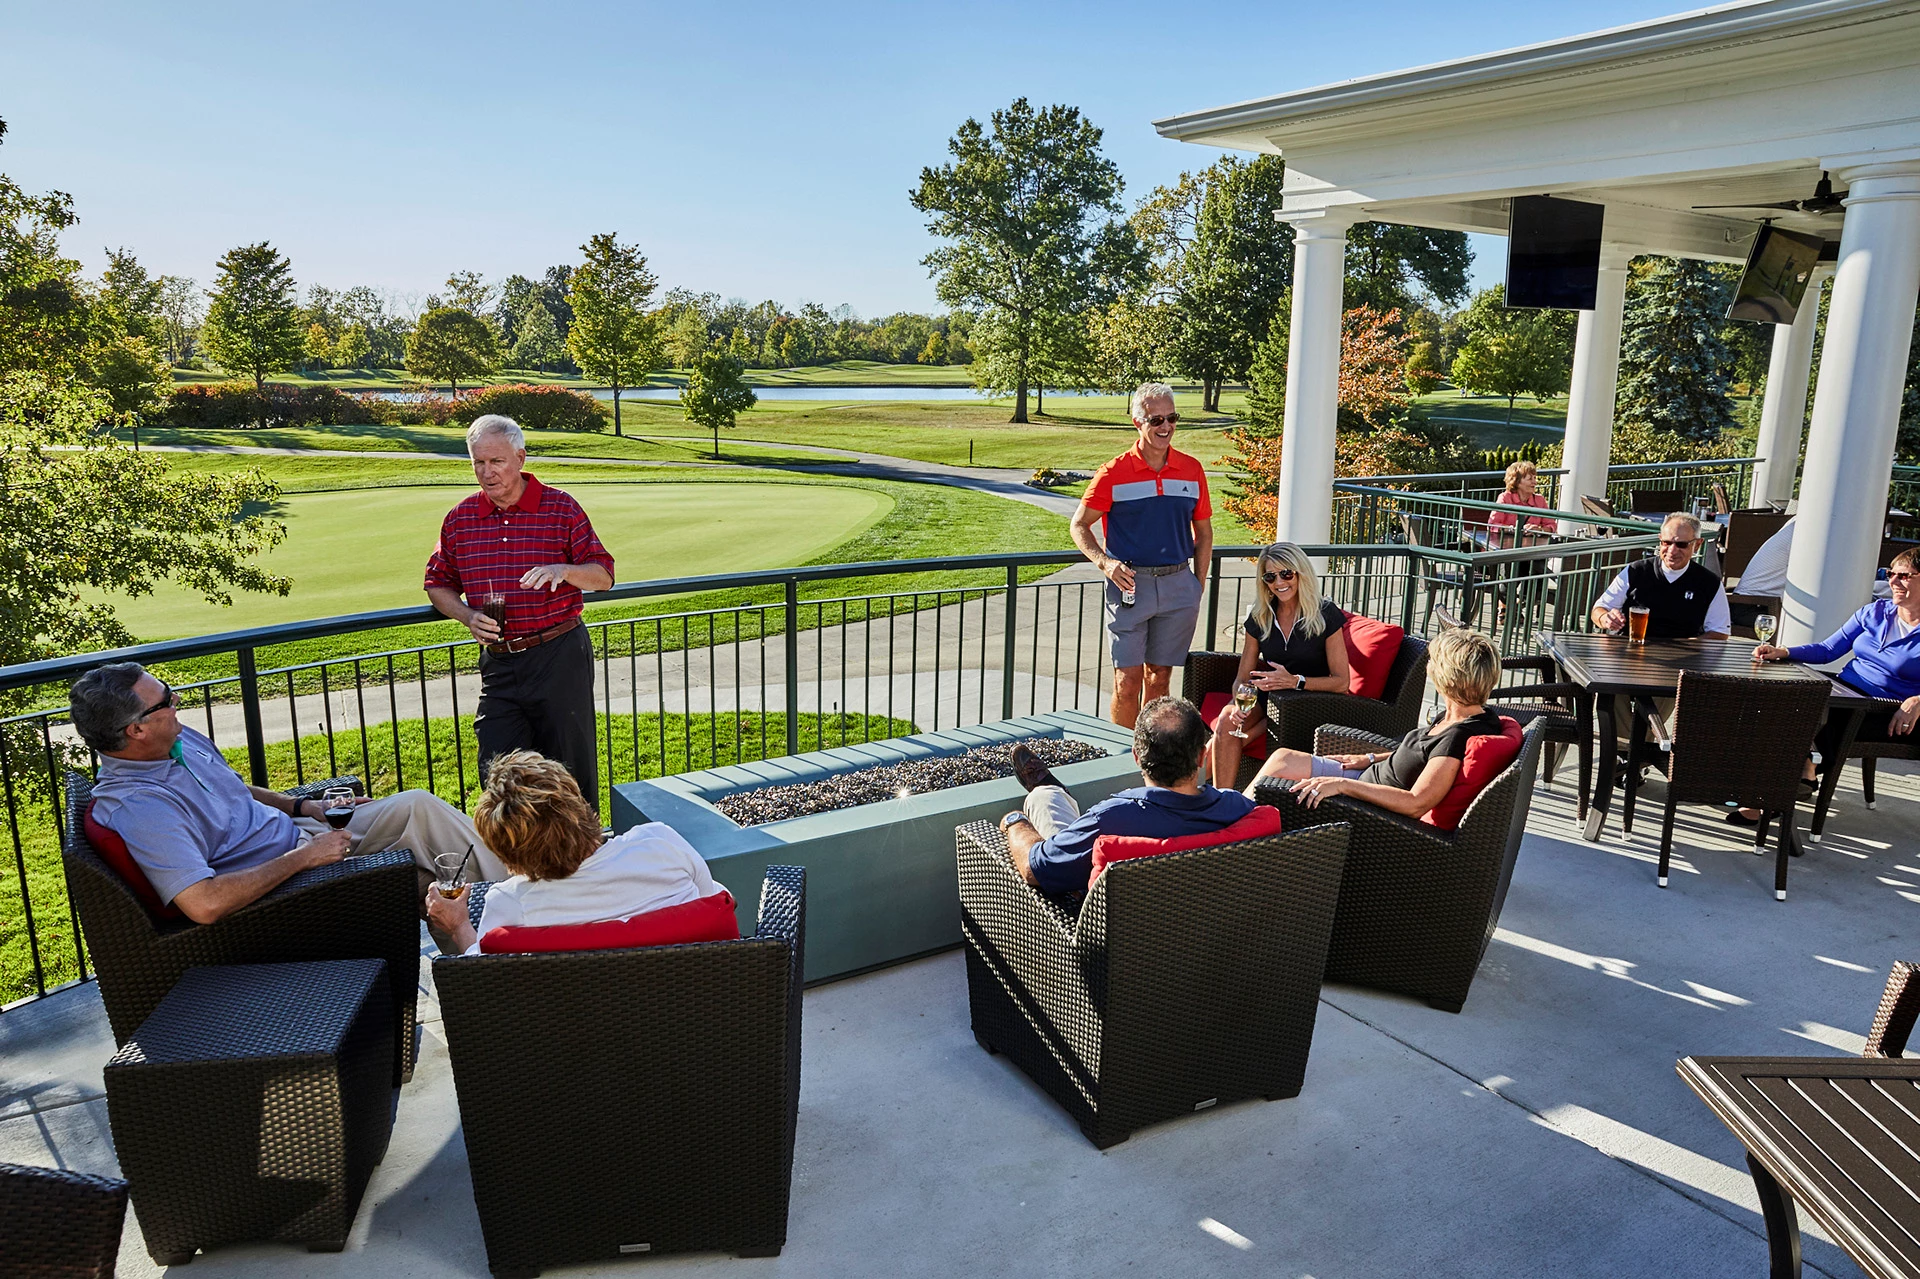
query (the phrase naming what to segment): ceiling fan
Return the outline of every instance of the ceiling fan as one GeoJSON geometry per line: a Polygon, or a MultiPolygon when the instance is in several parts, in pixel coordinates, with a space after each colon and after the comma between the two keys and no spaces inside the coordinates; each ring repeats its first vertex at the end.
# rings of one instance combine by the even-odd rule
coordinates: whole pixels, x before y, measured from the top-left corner
{"type": "Polygon", "coordinates": [[[1696,210],[1739,209],[1779,209],[1821,215],[1843,211],[1843,203],[1849,193],[1845,191],[1835,192],[1827,174],[1824,170],[1811,197],[1804,200],[1791,200],[1769,203],[1737,204],[1710,206],[1691,206],[1696,210]]]}

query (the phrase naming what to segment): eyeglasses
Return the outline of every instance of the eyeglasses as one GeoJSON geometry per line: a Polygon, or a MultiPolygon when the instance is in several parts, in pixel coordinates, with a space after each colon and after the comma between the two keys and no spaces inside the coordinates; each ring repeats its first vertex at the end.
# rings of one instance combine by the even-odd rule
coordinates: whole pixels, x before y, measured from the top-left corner
{"type": "Polygon", "coordinates": [[[1157,428],[1163,424],[1177,425],[1180,420],[1178,412],[1164,415],[1151,415],[1144,419],[1144,424],[1151,428],[1157,428]]]}
{"type": "Polygon", "coordinates": [[[136,723],[162,710],[177,706],[179,699],[178,693],[171,689],[170,685],[163,683],[163,697],[153,705],[141,711],[130,723],[136,723]]]}
{"type": "Polygon", "coordinates": [[[1277,581],[1293,581],[1296,576],[1295,571],[1290,569],[1279,569],[1281,570],[1262,572],[1262,580],[1269,585],[1277,581]]]}
{"type": "Polygon", "coordinates": [[[1692,546],[1695,539],[1659,539],[1658,546],[1663,549],[1692,546]]]}
{"type": "Polygon", "coordinates": [[[1887,580],[1891,583],[1899,583],[1904,584],[1910,581],[1916,574],[1904,571],[1889,571],[1887,580]]]}

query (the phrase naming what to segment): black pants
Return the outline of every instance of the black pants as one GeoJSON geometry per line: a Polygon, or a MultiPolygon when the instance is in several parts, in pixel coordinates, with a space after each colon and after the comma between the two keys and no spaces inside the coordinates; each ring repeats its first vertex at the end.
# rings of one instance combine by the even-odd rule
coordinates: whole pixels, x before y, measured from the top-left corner
{"type": "MultiPolygon", "coordinates": [[[[1841,733],[1847,718],[1845,711],[1830,711],[1827,719],[1815,736],[1813,749],[1821,754],[1821,762],[1817,767],[1822,774],[1835,765],[1844,763],[1838,756],[1841,733]]],[[[1892,711],[1870,710],[1864,717],[1854,740],[1861,743],[1892,743],[1909,744],[1920,740],[1918,735],[1896,736],[1890,732],[1892,711]]]]}
{"type": "Polygon", "coordinates": [[[593,652],[587,629],[583,625],[557,638],[517,654],[496,654],[483,650],[480,657],[481,692],[474,722],[482,783],[489,763],[495,755],[515,749],[530,749],[562,763],[574,777],[590,805],[598,812],[597,736],[593,700],[593,652]]]}

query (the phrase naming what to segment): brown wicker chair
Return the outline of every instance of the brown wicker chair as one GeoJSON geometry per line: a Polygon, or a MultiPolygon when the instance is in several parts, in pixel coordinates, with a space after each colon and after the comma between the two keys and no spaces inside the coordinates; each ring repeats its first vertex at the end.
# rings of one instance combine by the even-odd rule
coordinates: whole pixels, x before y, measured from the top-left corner
{"type": "Polygon", "coordinates": [[[1605,499],[1589,495],[1582,495],[1580,500],[1583,512],[1590,515],[1612,518],[1616,514],[1613,505],[1605,499]]]}
{"type": "Polygon", "coordinates": [[[1233,1100],[1295,1097],[1302,1087],[1347,839],[1343,825],[1119,862],[1103,872],[1077,911],[1029,886],[1014,872],[1001,831],[990,823],[973,823],[955,831],[972,1029],[982,1047],[1006,1056],[1069,1112],[1095,1147],[1108,1148],[1147,1125],[1233,1100]]]}
{"type": "MultiPolygon", "coordinates": [[[[786,1239],[800,1073],[801,988],[805,937],[805,870],[774,865],[765,872],[756,935],[741,940],[614,950],[442,957],[433,966],[456,1087],[475,1199],[492,1274],[530,1276],[549,1266],[668,1251],[727,1250],[742,1256],[777,1256],[786,1239]]],[[[476,884],[469,905],[477,921],[487,887],[476,884]]]]}
{"type": "Polygon", "coordinates": [[[1794,824],[1801,774],[1828,700],[1829,686],[1825,680],[1788,682],[1682,671],[1673,708],[1671,738],[1657,751],[1643,739],[1649,724],[1663,737],[1663,728],[1645,707],[1637,708],[1622,810],[1623,831],[1631,832],[1641,764],[1660,764],[1655,755],[1666,755],[1667,788],[1657,876],[1659,887],[1668,886],[1675,807],[1681,803],[1733,803],[1764,812],[1755,834],[1754,851],[1762,851],[1771,821],[1780,820],[1775,877],[1775,899],[1785,900],[1789,856],[1799,854],[1794,824]]]}
{"type": "MultiPolygon", "coordinates": [[[[1404,636],[1390,670],[1384,697],[1378,700],[1344,693],[1283,691],[1267,694],[1268,736],[1272,745],[1310,750],[1315,730],[1327,722],[1352,723],[1365,730],[1398,739],[1415,726],[1426,691],[1427,643],[1415,635],[1404,636]]],[[[1214,651],[1190,651],[1185,666],[1183,696],[1197,707],[1208,693],[1231,691],[1240,654],[1214,651]]],[[[1260,761],[1243,759],[1236,787],[1250,783],[1260,761]]]]}
{"type": "MultiPolygon", "coordinates": [[[[414,1061],[420,937],[417,881],[412,856],[400,850],[354,857],[299,873],[261,899],[211,924],[156,920],[119,876],[102,862],[86,838],[81,823],[92,796],[92,781],[83,774],[68,772],[63,855],[67,879],[116,1043],[123,1046],[187,968],[195,966],[368,958],[387,960],[395,1024],[395,1085],[410,1080],[414,1061]]],[[[316,797],[330,785],[360,786],[356,778],[317,780],[286,793],[302,797],[316,797]]]]}
{"type": "Polygon", "coordinates": [[[51,1168],[0,1164],[0,1277],[7,1279],[114,1279],[129,1189],[123,1180],[51,1168]]]}
{"type": "MultiPolygon", "coordinates": [[[[1910,738],[1903,741],[1857,740],[1847,748],[1844,760],[1830,761],[1821,777],[1810,827],[1812,840],[1821,842],[1837,785],[1847,760],[1859,760],[1864,801],[1869,810],[1876,808],[1876,762],[1881,758],[1904,760],[1920,759],[1920,740],[1910,738]]],[[[1881,698],[1880,704],[1884,710],[1897,709],[1898,701],[1881,698]]]]}
{"type": "MultiPolygon", "coordinates": [[[[1452,833],[1346,796],[1332,796],[1313,809],[1298,803],[1287,782],[1263,781],[1255,797],[1281,809],[1285,829],[1296,832],[1320,822],[1345,822],[1352,827],[1325,978],[1410,995],[1444,1011],[1459,1013],[1499,918],[1521,844],[1545,730],[1544,720],[1526,727],[1519,756],[1480,792],[1452,833]]],[[[1318,754],[1361,753],[1389,748],[1393,740],[1331,725],[1317,733],[1314,748],[1318,754]]]]}

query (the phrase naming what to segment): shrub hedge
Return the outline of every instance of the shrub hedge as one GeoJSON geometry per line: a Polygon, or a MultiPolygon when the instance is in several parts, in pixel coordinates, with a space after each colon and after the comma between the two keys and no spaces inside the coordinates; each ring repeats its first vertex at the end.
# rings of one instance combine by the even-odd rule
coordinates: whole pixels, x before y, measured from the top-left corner
{"type": "Polygon", "coordinates": [[[501,414],[512,418],[525,429],[588,432],[599,432],[611,418],[611,408],[589,394],[555,386],[531,385],[502,385],[482,388],[459,394],[452,420],[465,424],[484,414],[501,414]]]}
{"type": "Polygon", "coordinates": [[[373,423],[387,425],[466,424],[480,416],[494,412],[514,418],[524,429],[593,432],[603,430],[611,409],[589,394],[553,386],[511,385],[480,388],[449,397],[429,390],[403,401],[370,394],[351,395],[331,387],[270,384],[258,393],[251,383],[236,381],[178,387],[159,418],[165,426],[206,428],[295,427],[373,423]]]}

